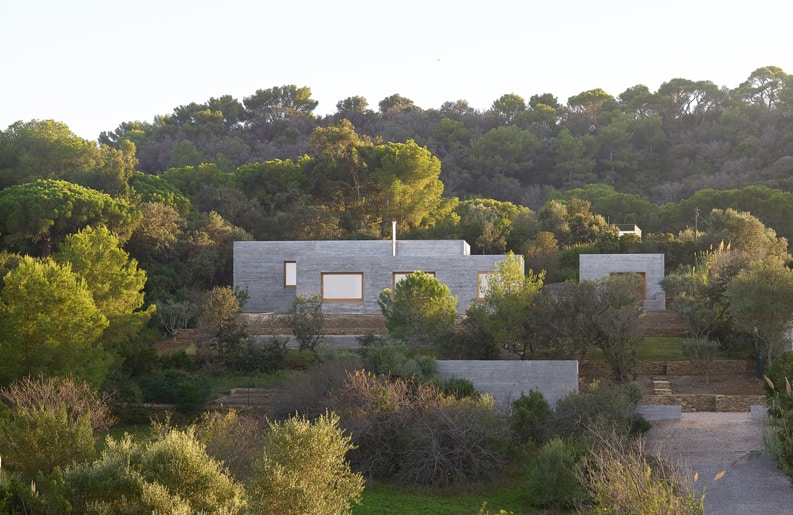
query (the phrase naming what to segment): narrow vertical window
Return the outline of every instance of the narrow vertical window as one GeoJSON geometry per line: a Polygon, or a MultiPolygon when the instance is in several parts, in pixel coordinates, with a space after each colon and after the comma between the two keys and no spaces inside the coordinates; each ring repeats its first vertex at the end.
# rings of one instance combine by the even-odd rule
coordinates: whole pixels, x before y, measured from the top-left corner
{"type": "Polygon", "coordinates": [[[489,279],[494,272],[478,272],[477,281],[477,300],[482,301],[486,300],[489,279]]]}
{"type": "Polygon", "coordinates": [[[284,288],[296,288],[296,262],[292,261],[284,261],[284,288]]]}

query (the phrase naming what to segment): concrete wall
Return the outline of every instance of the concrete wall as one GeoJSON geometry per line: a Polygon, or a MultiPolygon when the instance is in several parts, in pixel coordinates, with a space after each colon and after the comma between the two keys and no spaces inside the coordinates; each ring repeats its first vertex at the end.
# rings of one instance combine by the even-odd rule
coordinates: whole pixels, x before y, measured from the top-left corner
{"type": "Polygon", "coordinates": [[[396,256],[393,251],[393,242],[385,240],[356,241],[234,242],[234,287],[248,290],[249,298],[244,310],[253,313],[288,311],[296,295],[311,295],[321,293],[321,274],[328,272],[363,272],[363,302],[323,302],[323,312],[330,314],[381,314],[377,299],[384,288],[392,288],[393,272],[430,271],[458,297],[458,312],[464,313],[472,300],[476,299],[478,291],[478,272],[493,272],[497,263],[504,259],[504,255],[470,255],[470,248],[464,240],[396,241],[396,256]],[[284,288],[284,261],[295,261],[297,270],[296,287],[284,288]]]}
{"type": "Polygon", "coordinates": [[[589,280],[600,280],[608,277],[613,273],[625,273],[629,272],[644,273],[646,282],[646,296],[644,304],[647,310],[664,310],[666,306],[665,293],[660,284],[664,276],[664,254],[581,254],[579,258],[579,277],[580,281],[589,280]]]}
{"type": "Polygon", "coordinates": [[[500,405],[510,407],[512,401],[520,397],[522,392],[527,394],[532,389],[541,391],[553,409],[558,400],[564,397],[571,391],[577,391],[578,383],[578,362],[574,360],[556,360],[552,361],[532,360],[511,361],[455,360],[438,360],[438,373],[446,378],[453,377],[469,379],[479,391],[491,394],[500,405]]]}

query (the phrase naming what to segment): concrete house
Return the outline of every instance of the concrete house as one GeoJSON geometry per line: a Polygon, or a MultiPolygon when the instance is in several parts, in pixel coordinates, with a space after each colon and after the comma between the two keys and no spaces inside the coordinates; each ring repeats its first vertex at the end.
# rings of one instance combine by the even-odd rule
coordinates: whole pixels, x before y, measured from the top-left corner
{"type": "Polygon", "coordinates": [[[666,309],[666,298],[665,293],[660,283],[664,277],[664,254],[581,254],[579,258],[579,277],[580,281],[589,280],[600,280],[615,274],[626,273],[636,273],[644,279],[644,306],[649,311],[661,311],[666,309]]]}
{"type": "Polygon", "coordinates": [[[248,291],[249,299],[244,308],[244,312],[255,313],[282,312],[288,310],[296,296],[320,294],[325,314],[381,314],[377,299],[384,288],[392,288],[404,276],[417,270],[433,275],[450,289],[451,294],[458,297],[458,313],[464,313],[472,301],[481,300],[488,276],[494,272],[497,263],[504,259],[505,255],[471,255],[469,244],[463,240],[397,240],[294,241],[238,241],[234,243],[234,287],[248,291]]]}

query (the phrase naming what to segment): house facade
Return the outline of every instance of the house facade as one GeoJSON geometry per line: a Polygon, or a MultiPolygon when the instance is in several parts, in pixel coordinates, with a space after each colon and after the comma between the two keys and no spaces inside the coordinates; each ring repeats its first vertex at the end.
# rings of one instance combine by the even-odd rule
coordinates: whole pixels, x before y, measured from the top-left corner
{"type": "Polygon", "coordinates": [[[384,288],[392,288],[405,275],[418,270],[433,275],[450,289],[451,294],[458,297],[458,313],[464,313],[471,302],[482,299],[482,289],[504,255],[470,255],[470,245],[463,240],[347,240],[343,241],[238,241],[234,243],[234,288],[247,291],[249,298],[244,308],[244,312],[255,313],[283,312],[288,310],[297,296],[320,294],[322,301],[323,311],[328,314],[381,314],[377,301],[384,288]]]}
{"type": "Polygon", "coordinates": [[[599,280],[607,278],[612,275],[624,273],[636,273],[644,279],[644,307],[650,311],[660,311],[666,309],[666,296],[661,284],[664,277],[664,254],[581,254],[579,258],[579,280],[599,280]]]}

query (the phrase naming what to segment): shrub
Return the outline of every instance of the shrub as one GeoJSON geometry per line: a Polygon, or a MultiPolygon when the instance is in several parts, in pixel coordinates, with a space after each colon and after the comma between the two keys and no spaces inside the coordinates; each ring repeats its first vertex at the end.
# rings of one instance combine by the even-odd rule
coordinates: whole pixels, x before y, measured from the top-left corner
{"type": "Polygon", "coordinates": [[[460,485],[480,480],[491,481],[503,470],[510,449],[511,435],[507,420],[497,415],[492,398],[487,397],[475,402],[468,400],[448,400],[442,404],[420,412],[397,438],[395,448],[397,454],[398,470],[395,479],[402,483],[413,485],[430,485],[437,486],[460,485]]]}
{"type": "Polygon", "coordinates": [[[360,503],[364,484],[362,475],[352,472],[344,456],[353,448],[350,437],[337,425],[339,420],[336,415],[327,413],[317,418],[313,423],[302,417],[293,417],[281,423],[271,424],[264,442],[262,454],[247,485],[252,512],[266,514],[320,514],[350,513],[353,505],[360,503]]]}
{"type": "Polygon", "coordinates": [[[705,376],[706,384],[709,382],[709,372],[714,361],[717,356],[720,349],[719,343],[715,341],[702,338],[694,338],[692,339],[687,339],[682,342],[682,350],[683,354],[692,364],[703,372],[705,376]]]}
{"type": "Polygon", "coordinates": [[[445,396],[451,396],[457,399],[467,398],[476,396],[478,392],[476,390],[473,383],[469,379],[454,377],[450,377],[441,382],[440,386],[445,396]]]}
{"type": "Polygon", "coordinates": [[[585,507],[590,511],[601,513],[623,513],[655,515],[704,514],[704,496],[695,490],[694,478],[685,474],[673,464],[660,458],[650,461],[645,457],[642,438],[626,439],[615,433],[602,433],[597,436],[598,442],[577,469],[576,475],[588,492],[591,505],[585,507]]]}
{"type": "Polygon", "coordinates": [[[285,323],[292,331],[293,335],[297,341],[301,350],[310,350],[316,359],[316,347],[322,342],[323,334],[324,314],[322,310],[321,296],[318,294],[310,296],[299,295],[293,300],[291,308],[285,316],[285,323]]]}
{"type": "Polygon", "coordinates": [[[234,410],[224,412],[212,411],[204,412],[195,426],[196,439],[205,446],[208,455],[222,462],[235,478],[247,479],[258,450],[261,448],[264,427],[261,419],[253,416],[240,414],[234,410]]]}
{"type": "Polygon", "coordinates": [[[641,397],[641,390],[636,383],[617,385],[607,382],[594,382],[587,390],[579,392],[571,392],[565,397],[557,402],[556,409],[551,419],[551,433],[563,437],[579,439],[590,436],[597,431],[615,432],[619,434],[632,434],[644,432],[648,427],[646,420],[634,411],[641,397]]]}
{"type": "Polygon", "coordinates": [[[398,378],[411,378],[421,381],[430,380],[437,367],[434,358],[424,355],[415,355],[407,349],[401,341],[390,338],[375,338],[365,342],[361,352],[364,368],[376,374],[398,378]]]}
{"type": "Polygon", "coordinates": [[[548,423],[553,413],[549,404],[542,393],[538,390],[530,389],[529,394],[521,392],[521,396],[512,403],[513,411],[511,417],[512,428],[518,437],[519,441],[523,443],[530,441],[537,443],[542,443],[546,437],[548,423]]]}
{"type": "Polygon", "coordinates": [[[211,383],[204,377],[181,370],[171,369],[141,379],[141,388],[144,397],[144,401],[149,402],[174,404],[177,410],[183,412],[195,411],[208,401],[211,391],[211,383]]]}
{"type": "Polygon", "coordinates": [[[273,413],[277,418],[284,418],[297,413],[313,418],[322,414],[328,405],[328,396],[343,385],[348,373],[361,367],[360,359],[353,355],[344,355],[334,359],[328,359],[324,362],[313,366],[303,371],[292,373],[282,386],[283,393],[274,400],[273,413]]]}
{"type": "Polygon", "coordinates": [[[118,441],[108,436],[102,456],[94,463],[80,465],[66,472],[65,481],[74,491],[73,503],[76,512],[109,513],[239,513],[246,505],[243,488],[226,473],[221,463],[207,455],[204,448],[197,440],[191,428],[186,431],[171,430],[147,443],[137,442],[128,435],[118,441]]]}
{"type": "Polygon", "coordinates": [[[440,404],[442,400],[439,390],[428,384],[411,382],[401,379],[390,379],[363,371],[357,371],[347,375],[341,387],[334,390],[329,399],[329,408],[340,415],[342,426],[353,435],[353,442],[356,447],[349,455],[353,468],[362,472],[367,478],[392,478],[400,468],[397,444],[399,439],[403,437],[418,412],[440,404]]]}
{"type": "Polygon", "coordinates": [[[772,393],[768,393],[768,430],[766,436],[766,446],[769,452],[775,459],[779,467],[789,476],[793,476],[793,421],[790,416],[793,408],[793,389],[788,379],[783,379],[784,387],[778,390],[769,377],[766,377],[766,388],[772,393]]]}
{"type": "Polygon", "coordinates": [[[765,389],[768,396],[772,395],[776,392],[785,391],[785,378],[793,379],[793,351],[786,351],[777,356],[769,365],[765,371],[765,375],[768,379],[764,383],[765,389]],[[773,386],[767,384],[769,379],[773,386]]]}
{"type": "Polygon", "coordinates": [[[254,373],[259,372],[270,373],[284,368],[287,351],[287,338],[272,337],[258,340],[244,339],[227,357],[227,364],[229,368],[245,373],[254,373]]]}
{"type": "Polygon", "coordinates": [[[19,472],[27,479],[34,479],[38,471],[48,474],[57,466],[64,467],[92,458],[95,454],[94,429],[108,429],[114,421],[104,397],[94,392],[88,384],[71,378],[48,378],[41,376],[37,378],[25,378],[0,390],[0,394],[9,405],[8,415],[0,420],[0,447],[3,451],[4,464],[9,468],[19,472]]]}
{"type": "Polygon", "coordinates": [[[57,466],[63,467],[91,459],[96,455],[95,442],[89,418],[83,417],[74,420],[69,417],[67,410],[62,408],[57,411],[46,408],[27,410],[17,407],[12,413],[12,419],[0,422],[0,446],[3,450],[3,461],[10,469],[21,473],[25,479],[34,479],[38,472],[49,473],[57,466]]]}
{"type": "Polygon", "coordinates": [[[572,507],[586,498],[586,491],[576,476],[576,464],[579,458],[579,453],[573,444],[558,437],[554,437],[541,447],[537,456],[533,461],[528,472],[526,482],[526,491],[531,505],[540,508],[551,508],[555,510],[572,507]]]}
{"type": "Polygon", "coordinates": [[[89,384],[78,379],[66,377],[50,377],[40,376],[35,378],[29,377],[24,378],[0,390],[0,396],[11,405],[25,410],[46,409],[53,411],[65,409],[71,421],[75,421],[81,418],[89,418],[91,429],[100,430],[106,430],[115,423],[108,405],[109,396],[96,392],[89,384]]]}
{"type": "Polygon", "coordinates": [[[449,484],[491,479],[503,468],[511,441],[511,434],[507,420],[497,414],[491,397],[458,399],[446,398],[434,385],[401,379],[391,379],[361,371],[349,375],[343,386],[331,396],[330,407],[340,415],[343,425],[353,436],[353,443],[358,447],[349,454],[352,466],[370,478],[395,480],[402,483],[419,485],[428,484],[440,486],[449,484]]]}

